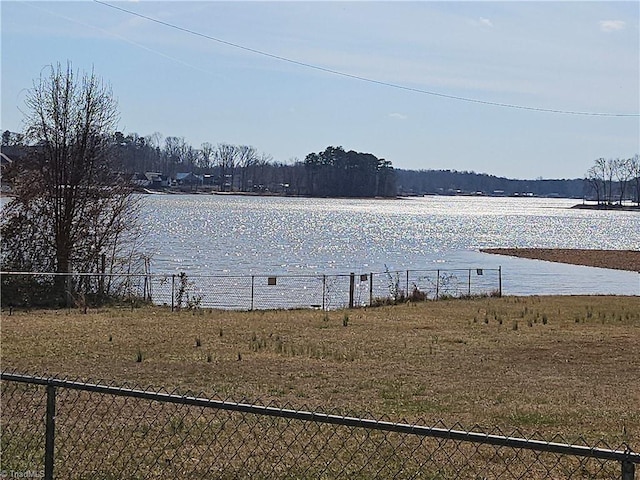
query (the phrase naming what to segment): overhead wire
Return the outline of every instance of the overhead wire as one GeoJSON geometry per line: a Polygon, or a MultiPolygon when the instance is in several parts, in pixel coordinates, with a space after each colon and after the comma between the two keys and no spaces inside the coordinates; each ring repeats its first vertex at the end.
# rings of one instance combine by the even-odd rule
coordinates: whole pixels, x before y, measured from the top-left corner
{"type": "Polygon", "coordinates": [[[110,36],[112,36],[139,48],[176,62],[203,73],[211,73],[204,69],[162,52],[149,47],[133,40],[122,35],[88,23],[80,21],[78,19],[67,16],[43,7],[39,4],[34,4],[30,2],[23,2],[23,4],[28,6],[31,8],[42,11],[48,14],[88,28],[94,29],[110,36]]]}
{"type": "Polygon", "coordinates": [[[624,113],[579,111],[547,108],[497,102],[442,93],[374,79],[305,62],[249,47],[219,38],[168,22],[99,0],[93,0],[93,2],[118,11],[141,18],[160,25],[224,45],[262,56],[302,67],[373,84],[426,95],[464,102],[497,107],[556,114],[602,117],[640,117],[640,113],[624,113]]]}

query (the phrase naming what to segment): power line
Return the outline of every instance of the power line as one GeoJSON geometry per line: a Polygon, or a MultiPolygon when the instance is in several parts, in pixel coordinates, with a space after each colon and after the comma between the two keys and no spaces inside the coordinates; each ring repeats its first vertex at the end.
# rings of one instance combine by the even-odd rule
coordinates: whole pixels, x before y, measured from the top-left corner
{"type": "Polygon", "coordinates": [[[134,41],[119,34],[78,20],[42,7],[28,2],[23,2],[30,7],[47,13],[48,14],[88,28],[91,28],[104,33],[118,38],[137,47],[181,64],[185,66],[199,71],[203,73],[211,73],[203,69],[188,63],[178,58],[166,54],[134,41]]]}
{"type": "Polygon", "coordinates": [[[587,112],[544,108],[489,101],[473,98],[464,97],[426,90],[369,78],[296,60],[231,42],[167,22],[145,15],[99,0],[92,0],[96,3],[149,21],[160,25],[238,49],[262,56],[310,69],[365,82],[411,92],[454,100],[490,106],[546,113],[585,116],[614,117],[639,117],[640,113],[587,112]]]}

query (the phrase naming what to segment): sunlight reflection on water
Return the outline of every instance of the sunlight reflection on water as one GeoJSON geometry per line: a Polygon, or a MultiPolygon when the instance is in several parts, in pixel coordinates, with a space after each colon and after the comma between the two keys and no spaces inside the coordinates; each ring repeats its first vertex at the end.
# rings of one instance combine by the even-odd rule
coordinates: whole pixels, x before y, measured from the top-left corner
{"type": "Polygon", "coordinates": [[[483,254],[477,249],[487,247],[594,248],[640,250],[640,215],[628,212],[594,211],[569,209],[577,201],[562,199],[452,197],[431,197],[396,200],[360,200],[204,195],[153,195],[145,197],[143,221],[147,233],[146,248],[151,255],[153,270],[161,273],[222,274],[342,273],[393,270],[447,268],[503,268],[505,294],[599,293],[639,294],[640,277],[637,273],[573,266],[483,254]]]}

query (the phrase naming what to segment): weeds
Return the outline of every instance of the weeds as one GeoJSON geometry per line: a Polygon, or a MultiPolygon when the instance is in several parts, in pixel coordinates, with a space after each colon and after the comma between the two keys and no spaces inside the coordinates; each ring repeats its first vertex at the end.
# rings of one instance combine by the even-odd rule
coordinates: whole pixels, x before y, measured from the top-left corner
{"type": "Polygon", "coordinates": [[[356,349],[320,340],[316,341],[305,340],[301,339],[297,342],[289,340],[285,341],[281,336],[272,334],[264,336],[253,333],[250,338],[249,343],[249,350],[254,353],[271,352],[286,357],[305,357],[313,359],[329,359],[337,361],[353,361],[358,356],[356,349]]]}
{"type": "Polygon", "coordinates": [[[405,292],[401,289],[400,284],[400,272],[395,272],[395,275],[393,275],[385,264],[385,273],[387,277],[388,287],[389,292],[391,300],[396,304],[405,300],[405,292]]]}
{"type": "Polygon", "coordinates": [[[421,291],[415,283],[413,283],[412,287],[411,292],[408,297],[408,301],[413,302],[419,302],[426,301],[428,298],[427,293],[421,291]]]}
{"type": "Polygon", "coordinates": [[[175,300],[177,310],[181,309],[186,293],[189,284],[188,281],[187,276],[185,272],[180,272],[178,276],[179,283],[177,291],[175,293],[175,300]]]}
{"type": "Polygon", "coordinates": [[[175,292],[175,309],[180,310],[184,306],[189,310],[199,310],[202,302],[202,296],[189,295],[189,290],[194,284],[188,280],[188,278],[185,272],[181,272],[178,276],[178,284],[177,289],[175,292]]]}

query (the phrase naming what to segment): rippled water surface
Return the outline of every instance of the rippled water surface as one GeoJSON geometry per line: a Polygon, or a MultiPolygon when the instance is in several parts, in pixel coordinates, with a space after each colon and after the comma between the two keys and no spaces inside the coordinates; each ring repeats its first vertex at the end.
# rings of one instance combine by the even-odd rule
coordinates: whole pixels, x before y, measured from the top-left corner
{"type": "Polygon", "coordinates": [[[636,273],[557,264],[478,253],[478,249],[485,247],[524,247],[622,249],[640,250],[640,215],[636,213],[569,209],[577,201],[562,199],[454,197],[430,197],[395,200],[360,200],[230,196],[222,195],[153,195],[144,197],[143,222],[146,233],[145,250],[152,255],[153,271],[165,273],[183,271],[193,274],[231,274],[336,273],[439,268],[503,268],[505,294],[593,293],[639,294],[640,276],[636,273]]]}

